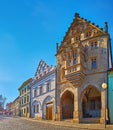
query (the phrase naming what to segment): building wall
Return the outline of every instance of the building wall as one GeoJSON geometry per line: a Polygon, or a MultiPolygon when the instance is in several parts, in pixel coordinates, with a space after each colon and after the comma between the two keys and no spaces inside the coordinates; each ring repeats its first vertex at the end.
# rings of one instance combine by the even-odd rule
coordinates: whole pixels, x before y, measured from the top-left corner
{"type": "Polygon", "coordinates": [[[112,104],[113,98],[113,70],[111,70],[108,74],[108,103],[109,111],[110,123],[113,123],[113,102],[112,104]]]}
{"type": "Polygon", "coordinates": [[[41,119],[45,119],[54,120],[55,118],[55,80],[56,82],[55,73],[55,67],[51,66],[48,66],[45,62],[41,60],[39,64],[35,75],[34,80],[33,80],[30,88],[31,88],[31,117],[34,118],[41,119]]]}
{"type": "MultiPolygon", "coordinates": [[[[39,82],[36,82],[36,83],[32,85],[31,90],[31,117],[41,119],[46,119],[46,112],[45,107],[46,103],[51,102],[53,102],[53,107],[55,112],[55,73],[52,74],[46,77],[39,82]],[[50,86],[50,87],[49,91],[46,91],[46,84],[49,80],[50,86]],[[34,105],[37,106],[35,105],[39,105],[39,109],[38,112],[34,112],[34,105]],[[42,87],[42,94],[39,94],[40,88],[41,85],[42,87]],[[38,91],[36,93],[36,95],[34,95],[34,90],[38,91]]],[[[54,111],[53,114],[54,116],[54,111]]]]}
{"type": "MultiPolygon", "coordinates": [[[[102,83],[107,83],[108,58],[108,53],[107,49],[109,44],[109,35],[89,22],[88,22],[82,18],[80,18],[78,14],[77,14],[63,40],[61,44],[61,45],[57,51],[57,104],[57,116],[58,120],[62,120],[62,113],[63,115],[62,108],[66,109],[64,110],[68,112],[69,112],[69,107],[68,103],[63,104],[62,97],[66,97],[66,91],[72,93],[70,94],[74,95],[74,100],[70,95],[69,100],[73,99],[74,110],[73,111],[73,116],[70,116],[71,119],[72,117],[74,122],[97,122],[104,123],[104,118],[105,104],[107,104],[107,98],[105,99],[105,95],[107,97],[107,93],[102,89],[102,83]],[[95,103],[94,105],[95,109],[91,107],[90,109],[94,109],[95,117],[93,118],[87,116],[87,118],[83,118],[83,108],[82,104],[84,99],[86,102],[91,100],[91,97],[95,103]],[[98,101],[101,105],[98,111],[99,113],[100,111],[100,116],[96,116],[96,112],[98,108],[96,108],[97,102],[98,101]],[[98,93],[97,95],[95,94],[98,93]]],[[[84,107],[88,110],[88,106],[84,107]]],[[[90,103],[87,105],[91,106],[90,103]]],[[[107,116],[107,121],[108,119],[108,114],[107,116]]],[[[68,97],[68,93],[67,96],[68,97]]],[[[67,99],[68,102],[68,98],[67,99]]]]}
{"type": "Polygon", "coordinates": [[[32,79],[28,79],[30,80],[25,81],[21,87],[19,89],[19,115],[25,117],[30,117],[30,84],[32,79]]]}

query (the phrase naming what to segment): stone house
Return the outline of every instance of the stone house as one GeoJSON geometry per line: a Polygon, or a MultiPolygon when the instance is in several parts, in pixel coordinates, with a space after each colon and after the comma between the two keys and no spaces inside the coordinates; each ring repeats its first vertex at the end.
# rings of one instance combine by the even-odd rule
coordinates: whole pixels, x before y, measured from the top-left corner
{"type": "MultiPolygon", "coordinates": [[[[80,17],[78,13],[76,13],[74,19],[72,23],[68,29],[64,38],[59,47],[57,43],[57,52],[56,56],[57,60],[56,83],[57,85],[56,90],[57,96],[56,100],[57,110],[56,109],[57,115],[57,120],[70,119],[77,123],[83,122],[94,123],[104,123],[105,104],[107,104],[107,92],[105,92],[102,88],[102,83],[106,83],[107,85],[107,73],[108,69],[112,66],[111,61],[111,45],[110,36],[108,32],[108,27],[107,22],[105,22],[104,29],[100,28],[99,27],[99,26],[92,23],[86,19],[80,17]],[[105,96],[106,94],[106,98],[105,100],[105,96]]],[[[110,120],[108,118],[108,113],[106,116],[106,120],[110,120]]],[[[106,111],[108,112],[108,107],[106,107],[106,111]]]]}

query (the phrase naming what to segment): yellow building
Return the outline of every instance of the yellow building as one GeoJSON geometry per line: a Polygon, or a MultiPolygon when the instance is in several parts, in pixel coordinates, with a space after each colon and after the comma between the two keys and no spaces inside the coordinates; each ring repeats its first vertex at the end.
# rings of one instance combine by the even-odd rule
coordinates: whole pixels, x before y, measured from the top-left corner
{"type": "Polygon", "coordinates": [[[32,78],[31,78],[27,80],[19,87],[18,91],[19,89],[19,109],[20,113],[19,111],[19,116],[26,117],[30,117],[30,83],[32,82],[32,78]]]}
{"type": "Polygon", "coordinates": [[[15,116],[19,116],[19,97],[17,97],[11,104],[11,109],[10,112],[11,110],[11,115],[15,116]]]}
{"type": "MultiPolygon", "coordinates": [[[[85,122],[95,122],[104,123],[104,119],[105,105],[107,102],[107,98],[105,99],[105,93],[107,97],[107,93],[102,89],[102,83],[107,83],[107,71],[109,67],[111,64],[110,41],[110,37],[108,33],[108,26],[106,21],[105,24],[104,30],[98,26],[95,25],[89,21],[80,17],[78,13],[77,14],[76,12],[75,17],[66,34],[60,46],[57,45],[57,52],[56,56],[57,60],[57,72],[56,77],[57,85],[56,92],[57,96],[56,100],[57,108],[56,120],[71,119],[76,123],[85,122]]],[[[106,116],[106,120],[108,120],[107,114],[106,116]]],[[[108,110],[106,105],[106,111],[108,110]]]]}

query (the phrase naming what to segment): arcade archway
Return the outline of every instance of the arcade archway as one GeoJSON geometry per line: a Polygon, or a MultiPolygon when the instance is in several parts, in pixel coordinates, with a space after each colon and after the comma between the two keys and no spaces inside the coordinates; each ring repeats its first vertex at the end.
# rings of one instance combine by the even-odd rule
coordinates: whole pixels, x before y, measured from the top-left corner
{"type": "Polygon", "coordinates": [[[64,92],[63,96],[62,94],[60,105],[61,103],[60,107],[61,105],[61,119],[72,119],[73,118],[74,104],[74,94],[71,92],[67,90],[68,91],[64,92]]]}
{"type": "Polygon", "coordinates": [[[91,87],[86,88],[83,93],[82,96],[82,112],[83,118],[98,118],[102,115],[100,114],[101,112],[101,94],[95,87],[89,86],[91,87]]]}

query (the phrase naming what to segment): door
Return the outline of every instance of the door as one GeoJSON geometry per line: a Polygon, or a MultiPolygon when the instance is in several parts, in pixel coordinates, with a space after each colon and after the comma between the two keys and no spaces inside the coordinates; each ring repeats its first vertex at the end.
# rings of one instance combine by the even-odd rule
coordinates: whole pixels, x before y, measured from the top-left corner
{"type": "Polygon", "coordinates": [[[52,115],[53,117],[52,112],[52,105],[50,106],[46,106],[46,119],[48,120],[52,120],[52,115]]]}

